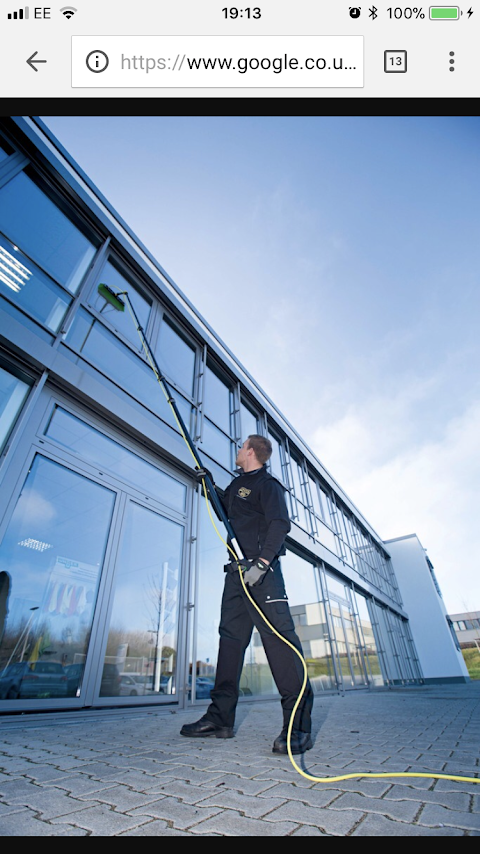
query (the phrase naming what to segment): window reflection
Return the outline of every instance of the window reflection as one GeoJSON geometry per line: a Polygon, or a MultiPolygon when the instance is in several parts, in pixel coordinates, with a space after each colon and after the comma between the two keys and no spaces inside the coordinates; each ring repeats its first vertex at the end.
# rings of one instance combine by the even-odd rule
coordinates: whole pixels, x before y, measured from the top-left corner
{"type": "MultiPolygon", "coordinates": [[[[195,595],[196,609],[196,637],[194,643],[194,652],[190,662],[190,698],[192,698],[192,675],[195,683],[197,699],[209,699],[215,678],[219,639],[218,633],[224,580],[223,575],[223,567],[228,560],[227,549],[214,530],[209,517],[205,500],[202,495],[200,506],[200,520],[198,546],[198,581],[195,595]]],[[[226,533],[222,524],[216,520],[216,524],[220,533],[226,539],[226,533]]]]}
{"type": "Polygon", "coordinates": [[[192,396],[194,392],[195,362],[195,348],[185,340],[165,316],[161,326],[156,356],[157,360],[161,369],[169,379],[192,396]]]}
{"type": "Polygon", "coordinates": [[[171,695],[176,693],[176,679],[179,585],[183,543],[183,527],[131,501],[128,506],[123,541],[116,567],[114,600],[99,696],[140,696],[171,695]]]}
{"type": "Polygon", "coordinates": [[[0,564],[2,568],[2,588],[8,587],[4,611],[4,628],[0,651],[0,699],[49,699],[55,697],[79,696],[99,583],[114,502],[114,494],[109,490],[41,456],[36,456],[0,548],[0,564]]]}
{"type": "Polygon", "coordinates": [[[58,282],[75,295],[96,249],[85,236],[25,172],[20,172],[0,190],[0,230],[17,246],[58,282]]]}
{"type": "Polygon", "coordinates": [[[205,384],[204,413],[201,444],[204,451],[229,471],[233,469],[235,440],[233,424],[234,420],[232,410],[233,394],[230,388],[207,366],[205,370],[205,384]]]}
{"type": "Polygon", "coordinates": [[[204,408],[206,416],[226,433],[230,434],[230,414],[231,410],[230,395],[230,389],[207,365],[205,380],[205,397],[204,408]]]}
{"type": "Polygon", "coordinates": [[[358,592],[355,592],[359,622],[366,654],[370,681],[375,685],[379,686],[384,684],[379,658],[377,646],[370,615],[368,609],[366,598],[358,592]]]}
{"type": "Polygon", "coordinates": [[[142,343],[131,313],[127,306],[124,312],[119,312],[98,293],[98,285],[102,282],[116,292],[127,291],[133,308],[139,320],[140,325],[145,331],[151,310],[151,304],[120,272],[111,262],[107,261],[104,265],[97,279],[94,292],[92,296],[91,304],[111,323],[113,327],[129,340],[137,350],[142,350],[142,343]]]}
{"type": "Polygon", "coordinates": [[[294,488],[294,492],[296,499],[297,521],[305,530],[310,530],[308,515],[308,512],[305,506],[306,500],[304,481],[304,475],[303,470],[298,462],[293,457],[291,460],[291,468],[294,488]]]}
{"type": "Polygon", "coordinates": [[[72,298],[53,281],[39,270],[35,264],[31,261],[16,247],[8,241],[0,234],[0,292],[38,321],[42,323],[53,332],[58,331],[72,298]]]}
{"type": "Polygon", "coordinates": [[[272,445],[272,455],[270,459],[270,465],[271,473],[282,482],[285,483],[284,469],[282,463],[282,455],[280,442],[269,432],[268,437],[272,445]]]}
{"type": "Polygon", "coordinates": [[[0,365],[0,453],[2,452],[19,414],[26,399],[31,386],[26,382],[19,379],[0,365]]]}
{"type": "MultiPolygon", "coordinates": [[[[281,564],[291,611],[296,630],[301,642],[313,691],[319,692],[336,687],[336,683],[332,660],[328,628],[324,605],[318,583],[317,571],[312,564],[288,550],[286,555],[282,557],[281,564]]],[[[266,695],[276,693],[276,689],[258,632],[254,630],[252,641],[247,651],[240,685],[244,694],[266,695]]]]}
{"type": "Polygon", "coordinates": [[[227,469],[231,471],[232,465],[231,452],[232,444],[229,438],[227,437],[205,418],[204,425],[202,446],[204,451],[227,469]]]}
{"type": "Polygon", "coordinates": [[[256,415],[242,402],[240,407],[241,419],[241,433],[242,443],[250,435],[258,434],[258,423],[256,415]]]}
{"type": "Polygon", "coordinates": [[[156,497],[161,501],[181,512],[185,512],[186,494],[186,486],[133,453],[76,417],[57,407],[44,434],[78,454],[80,458],[111,472],[114,476],[142,491],[156,497]]]}

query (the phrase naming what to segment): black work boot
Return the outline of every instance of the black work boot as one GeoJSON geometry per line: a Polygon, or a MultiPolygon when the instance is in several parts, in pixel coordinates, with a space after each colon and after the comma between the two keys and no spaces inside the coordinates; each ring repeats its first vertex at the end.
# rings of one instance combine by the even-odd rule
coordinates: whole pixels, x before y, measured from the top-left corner
{"type": "Polygon", "coordinates": [[[223,727],[215,724],[204,716],[198,721],[191,724],[185,724],[179,733],[183,736],[194,738],[203,738],[211,736],[215,736],[217,738],[233,738],[234,734],[233,727],[223,727]]]}
{"type": "MultiPolygon", "coordinates": [[[[313,745],[310,733],[299,731],[301,730],[292,729],[291,737],[290,741],[291,751],[293,755],[303,754],[303,753],[312,748],[313,745]]],[[[288,727],[284,727],[282,731],[275,741],[272,750],[273,753],[278,754],[288,754],[287,739],[288,727]]]]}

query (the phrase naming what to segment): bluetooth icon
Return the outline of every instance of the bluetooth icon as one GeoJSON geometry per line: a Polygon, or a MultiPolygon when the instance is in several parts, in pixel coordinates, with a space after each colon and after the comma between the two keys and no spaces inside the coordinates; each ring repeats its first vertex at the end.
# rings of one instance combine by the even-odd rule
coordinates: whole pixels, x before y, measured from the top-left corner
{"type": "Polygon", "coordinates": [[[377,13],[378,9],[374,6],[372,6],[369,10],[369,17],[373,20],[375,20],[377,16],[377,13]]]}

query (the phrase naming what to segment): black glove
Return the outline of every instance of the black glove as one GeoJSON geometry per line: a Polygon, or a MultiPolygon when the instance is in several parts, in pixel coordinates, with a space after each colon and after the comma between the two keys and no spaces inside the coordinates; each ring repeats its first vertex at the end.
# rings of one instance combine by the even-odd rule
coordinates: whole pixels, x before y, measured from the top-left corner
{"type": "Polygon", "coordinates": [[[202,484],[202,480],[207,476],[211,481],[214,487],[215,486],[212,474],[207,468],[199,468],[198,465],[195,469],[195,476],[198,483],[202,484]]]}
{"type": "Polygon", "coordinates": [[[246,584],[252,587],[259,585],[262,581],[266,573],[269,569],[269,566],[259,559],[252,560],[243,560],[239,562],[234,561],[232,565],[239,567],[246,584]]]}

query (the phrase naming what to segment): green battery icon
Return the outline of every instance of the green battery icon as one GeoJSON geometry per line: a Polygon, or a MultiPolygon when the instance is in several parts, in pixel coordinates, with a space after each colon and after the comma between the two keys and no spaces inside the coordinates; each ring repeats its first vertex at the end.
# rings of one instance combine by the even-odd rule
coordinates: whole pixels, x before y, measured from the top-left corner
{"type": "Polygon", "coordinates": [[[438,6],[434,7],[429,7],[429,16],[431,20],[458,20],[460,16],[460,11],[459,7],[455,6],[438,6]]]}

